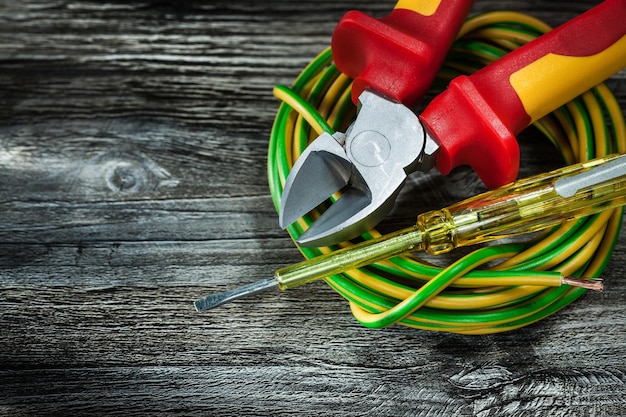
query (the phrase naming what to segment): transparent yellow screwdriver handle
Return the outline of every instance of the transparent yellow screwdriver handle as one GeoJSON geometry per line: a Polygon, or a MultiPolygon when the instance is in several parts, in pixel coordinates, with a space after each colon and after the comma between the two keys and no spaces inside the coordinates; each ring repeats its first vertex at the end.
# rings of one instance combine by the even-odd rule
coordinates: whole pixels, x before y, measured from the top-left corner
{"type": "Polygon", "coordinates": [[[567,167],[521,180],[495,190],[490,191],[443,209],[428,212],[419,216],[416,225],[277,270],[274,278],[280,289],[292,288],[315,280],[357,268],[410,251],[425,250],[433,254],[445,253],[459,246],[465,246],[546,229],[569,219],[581,217],[614,207],[626,204],[626,155],[612,155],[588,162],[567,167]]]}
{"type": "Polygon", "coordinates": [[[454,248],[532,232],[555,226],[567,220],[584,216],[617,206],[626,204],[626,156],[613,155],[522,180],[490,192],[485,193],[443,209],[422,214],[418,218],[418,226],[424,230],[423,244],[426,251],[435,254],[444,253],[454,248]]]}

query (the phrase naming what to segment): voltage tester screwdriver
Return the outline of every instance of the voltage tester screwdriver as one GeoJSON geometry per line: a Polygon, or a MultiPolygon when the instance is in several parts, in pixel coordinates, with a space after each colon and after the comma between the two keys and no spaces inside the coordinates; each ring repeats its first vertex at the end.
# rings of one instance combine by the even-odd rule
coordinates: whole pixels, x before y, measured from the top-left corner
{"type": "MultiPolygon", "coordinates": [[[[195,307],[198,312],[210,309],[239,298],[276,288],[284,290],[386,259],[411,251],[426,251],[432,254],[443,254],[455,248],[533,232],[556,226],[564,221],[585,216],[626,204],[626,155],[612,155],[521,180],[504,187],[484,193],[440,210],[431,211],[418,216],[418,221],[414,226],[279,269],[273,277],[226,292],[211,294],[195,301],[195,307]]],[[[602,290],[602,281],[561,277],[553,286],[564,284],[602,290]]]]}

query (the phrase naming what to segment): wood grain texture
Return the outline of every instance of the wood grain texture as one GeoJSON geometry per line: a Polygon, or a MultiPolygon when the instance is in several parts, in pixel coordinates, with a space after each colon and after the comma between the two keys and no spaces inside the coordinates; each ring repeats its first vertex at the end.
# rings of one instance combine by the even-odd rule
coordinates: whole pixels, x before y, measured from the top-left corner
{"type": "MultiPolygon", "coordinates": [[[[516,332],[474,337],[424,332],[396,326],[373,332],[355,323],[344,300],[320,282],[284,293],[240,301],[203,315],[194,312],[191,301],[205,292],[227,289],[271,274],[274,269],[302,259],[286,234],[279,230],[266,179],[267,140],[278,104],[270,92],[275,83],[289,84],[302,68],[328,44],[334,25],[347,9],[359,9],[382,17],[395,2],[321,1],[130,1],[0,0],[0,415],[115,415],[324,416],[419,416],[423,415],[478,416],[626,416],[626,238],[621,237],[604,277],[608,288],[603,294],[588,294],[554,316],[516,332]]],[[[407,193],[418,192],[426,208],[438,207],[473,193],[480,185],[461,172],[446,178],[426,176],[410,180],[407,193]]],[[[531,13],[555,26],[599,2],[595,1],[484,1],[476,3],[475,11],[510,9],[531,13]]],[[[523,135],[524,174],[555,166],[556,152],[531,134],[523,135]]],[[[608,82],[626,111],[626,75],[623,71],[608,82]]],[[[392,228],[414,216],[414,205],[400,205],[386,227],[392,228]]]]}

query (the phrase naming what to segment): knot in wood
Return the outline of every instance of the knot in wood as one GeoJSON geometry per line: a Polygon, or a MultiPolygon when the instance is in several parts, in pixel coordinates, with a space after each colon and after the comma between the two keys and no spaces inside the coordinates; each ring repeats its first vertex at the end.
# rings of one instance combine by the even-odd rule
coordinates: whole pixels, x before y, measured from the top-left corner
{"type": "Polygon", "coordinates": [[[140,164],[127,161],[112,161],[107,168],[105,172],[105,178],[107,186],[112,190],[116,192],[130,193],[138,191],[142,189],[146,181],[146,171],[140,164]]]}

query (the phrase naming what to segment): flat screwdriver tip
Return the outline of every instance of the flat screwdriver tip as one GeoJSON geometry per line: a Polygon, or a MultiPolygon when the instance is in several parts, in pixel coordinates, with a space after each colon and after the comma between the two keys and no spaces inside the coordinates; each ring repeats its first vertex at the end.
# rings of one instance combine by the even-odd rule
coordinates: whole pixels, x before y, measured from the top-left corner
{"type": "Polygon", "coordinates": [[[274,277],[272,277],[249,284],[232,290],[210,294],[198,299],[194,302],[194,306],[197,312],[201,312],[212,309],[229,302],[245,297],[257,294],[271,289],[278,288],[278,283],[274,277]]]}

